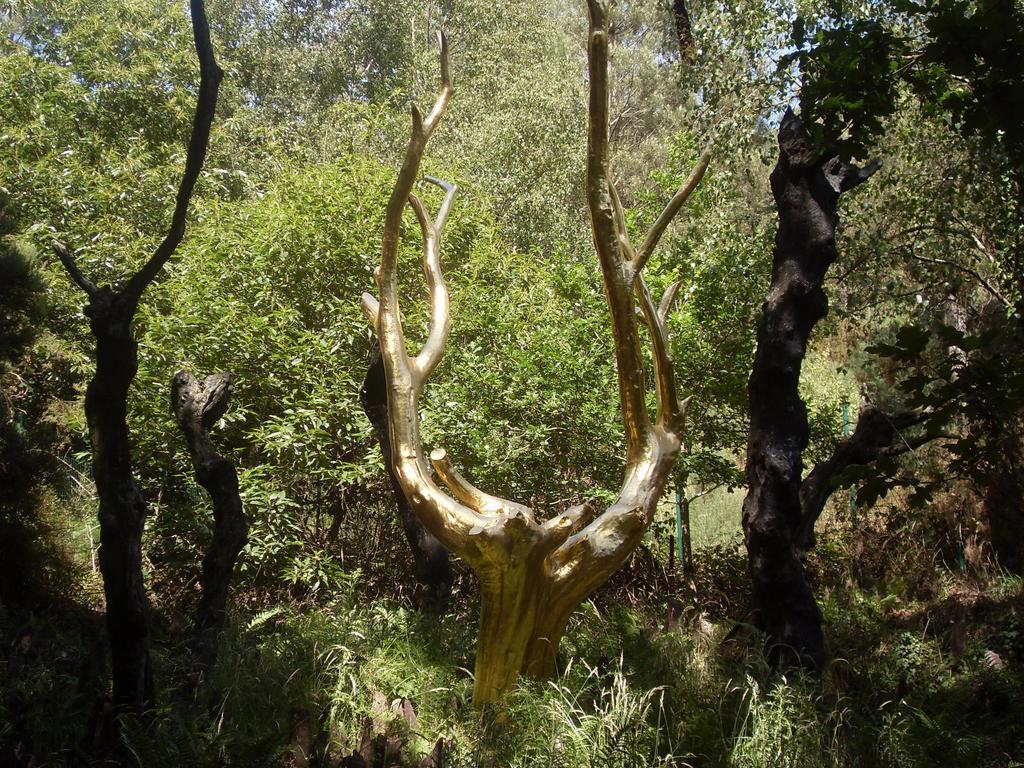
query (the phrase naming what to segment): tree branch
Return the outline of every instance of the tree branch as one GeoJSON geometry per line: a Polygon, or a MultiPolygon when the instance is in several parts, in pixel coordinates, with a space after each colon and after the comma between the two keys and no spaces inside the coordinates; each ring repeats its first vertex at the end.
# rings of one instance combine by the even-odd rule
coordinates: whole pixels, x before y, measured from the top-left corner
{"type": "Polygon", "coordinates": [[[1013,303],[975,269],[949,260],[935,257],[927,257],[917,254],[912,247],[907,247],[906,252],[910,258],[923,263],[935,265],[946,266],[973,277],[983,289],[1007,308],[1011,308],[1013,303]]]}
{"type": "Polygon", "coordinates": [[[562,515],[568,518],[572,521],[573,533],[583,528],[594,520],[598,513],[597,509],[590,501],[570,507],[562,515]]]}
{"type": "Polygon", "coordinates": [[[51,244],[51,248],[57,256],[74,283],[77,285],[91,298],[98,292],[97,286],[88,279],[84,275],[80,270],[73,256],[63,244],[55,240],[51,244]]]}
{"type": "Polygon", "coordinates": [[[429,114],[423,122],[423,138],[424,142],[428,141],[445,110],[448,102],[453,94],[449,71],[448,45],[444,31],[438,30],[437,35],[439,48],[441,85],[441,89],[429,114]]]}
{"type": "Polygon", "coordinates": [[[379,302],[365,294],[361,301],[363,312],[375,325],[385,369],[388,392],[388,417],[393,470],[414,512],[432,534],[449,550],[466,554],[471,533],[479,530],[488,520],[471,507],[452,499],[435,484],[424,457],[419,427],[418,400],[425,378],[442,353],[448,322],[448,300],[437,256],[440,229],[450,210],[454,186],[441,183],[447,192],[436,223],[432,222],[418,199],[412,192],[427,142],[443,113],[452,93],[448,71],[446,38],[439,33],[442,85],[429,116],[424,121],[416,107],[412,106],[412,128],[404,159],[387,205],[381,251],[381,263],[374,273],[380,293],[379,302]],[[400,317],[397,268],[398,246],[402,217],[407,202],[411,205],[419,221],[424,241],[424,266],[432,296],[431,332],[421,358],[415,362],[408,355],[400,317]]]}
{"type": "Polygon", "coordinates": [[[427,176],[427,181],[441,187],[446,193],[435,223],[431,221],[421,202],[414,194],[410,194],[409,201],[420,223],[423,240],[424,252],[423,268],[431,300],[430,326],[427,340],[413,364],[414,373],[421,382],[426,379],[443,356],[444,348],[450,329],[450,300],[440,263],[440,241],[457,189],[455,185],[427,176]]]}
{"type": "Polygon", "coordinates": [[[532,516],[532,511],[523,505],[485,493],[470,483],[453,467],[446,451],[442,448],[435,448],[430,455],[431,463],[440,478],[458,500],[483,515],[494,516],[504,513],[509,514],[526,514],[532,516]]]}
{"type": "Polygon", "coordinates": [[[379,310],[379,304],[376,298],[368,293],[364,292],[361,296],[360,303],[360,308],[367,320],[369,324],[375,331],[377,327],[379,310]]]}
{"type": "Polygon", "coordinates": [[[194,41],[200,65],[200,83],[192,131],[188,146],[185,168],[177,194],[170,230],[145,265],[130,279],[123,292],[128,297],[137,301],[174,252],[184,236],[188,206],[206,157],[211,127],[216,107],[219,87],[223,74],[215,59],[203,0],[191,0],[191,11],[194,41]]]}
{"type": "Polygon", "coordinates": [[[682,280],[678,280],[670,284],[663,294],[658,306],[657,315],[662,325],[667,327],[667,319],[672,310],[678,291],[682,284],[682,280]]]}
{"type": "Polygon", "coordinates": [[[614,182],[609,175],[608,184],[609,198],[611,202],[618,246],[621,250],[622,258],[628,262],[634,261],[636,257],[635,252],[628,238],[628,233],[623,206],[614,182]]]}
{"type": "MultiPolygon", "coordinates": [[[[608,5],[607,0],[587,0],[590,17],[588,56],[590,79],[587,172],[587,196],[595,248],[599,259],[612,321],[621,405],[627,442],[625,475],[617,500],[585,528],[573,534],[550,556],[554,583],[551,600],[553,616],[565,615],[619,567],[639,543],[662,496],[681,444],[682,415],[666,345],[664,324],[641,275],[642,258],[629,246],[621,204],[610,180],[608,138],[608,5]],[[657,423],[652,425],[646,404],[646,391],[634,297],[639,301],[641,314],[650,331],[658,407],[657,423]]],[[[653,248],[658,236],[654,234],[648,248],[653,248]]],[[[703,171],[695,172],[693,188],[703,171]]],[[[685,193],[673,198],[684,202],[685,193]]]]}
{"type": "Polygon", "coordinates": [[[588,0],[590,23],[588,42],[590,84],[586,190],[594,243],[600,263],[611,316],[621,403],[627,446],[627,461],[636,460],[649,440],[650,418],[646,408],[646,389],[633,301],[633,280],[636,273],[628,253],[622,247],[627,234],[619,228],[620,210],[609,173],[608,120],[608,4],[603,0],[588,0]]]}
{"type": "Polygon", "coordinates": [[[435,223],[437,234],[439,242],[443,233],[455,195],[458,190],[457,185],[432,176],[426,175],[424,180],[441,188],[445,193],[442,203],[439,209],[435,223]]]}
{"type": "Polygon", "coordinates": [[[654,371],[654,379],[657,402],[657,423],[674,431],[678,426],[674,420],[680,412],[677,389],[674,378],[674,368],[668,350],[665,325],[659,312],[655,307],[648,288],[642,274],[638,273],[634,280],[634,286],[649,333],[654,371]]]}
{"type": "Polygon", "coordinates": [[[863,404],[854,432],[839,443],[829,458],[816,464],[799,486],[801,521],[795,538],[797,546],[804,552],[815,546],[814,527],[843,472],[854,466],[868,465],[883,456],[896,456],[915,449],[935,439],[946,437],[944,433],[927,432],[909,439],[905,438],[902,431],[927,420],[931,414],[925,410],[910,410],[889,414],[870,404],[863,404]]]}
{"type": "Polygon", "coordinates": [[[708,495],[725,486],[725,483],[718,483],[705,488],[690,498],[690,502],[695,501],[708,495]]]}
{"type": "Polygon", "coordinates": [[[929,432],[908,438],[901,435],[900,442],[887,447],[880,451],[880,456],[895,457],[910,452],[914,451],[918,448],[936,439],[956,439],[957,435],[954,433],[942,431],[933,433],[929,432]]]}
{"type": "Polygon", "coordinates": [[[637,253],[636,262],[636,270],[641,270],[649,259],[668,225],[675,217],[701,182],[711,160],[713,148],[713,141],[709,140],[696,166],[683,184],[666,205],[662,212],[650,229],[637,253]]]}

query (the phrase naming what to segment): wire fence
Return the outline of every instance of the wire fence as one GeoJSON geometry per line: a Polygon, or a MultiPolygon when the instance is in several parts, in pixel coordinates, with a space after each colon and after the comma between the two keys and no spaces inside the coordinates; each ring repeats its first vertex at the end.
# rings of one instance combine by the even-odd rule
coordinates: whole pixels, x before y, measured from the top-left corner
{"type": "MultiPolygon", "coordinates": [[[[63,502],[82,497],[96,498],[96,491],[91,456],[86,453],[68,453],[56,457],[61,467],[55,488],[58,496],[63,502]]],[[[172,484],[179,486],[191,504],[201,504],[208,498],[204,490],[190,477],[173,477],[166,475],[161,486],[166,487],[172,484]]]]}

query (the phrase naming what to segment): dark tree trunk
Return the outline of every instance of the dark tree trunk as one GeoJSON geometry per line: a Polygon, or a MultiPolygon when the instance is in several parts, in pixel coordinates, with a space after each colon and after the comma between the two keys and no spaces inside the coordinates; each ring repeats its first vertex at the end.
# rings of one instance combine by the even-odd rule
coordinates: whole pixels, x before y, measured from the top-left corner
{"type": "Polygon", "coordinates": [[[832,455],[815,466],[802,482],[799,492],[801,519],[796,538],[796,546],[802,553],[810,550],[815,544],[814,526],[821,514],[828,499],[837,487],[843,472],[851,467],[868,465],[883,456],[894,456],[916,448],[925,443],[943,435],[932,432],[910,438],[901,431],[924,422],[928,414],[924,411],[905,411],[889,414],[869,403],[864,403],[860,409],[856,428],[851,435],[839,443],[832,455]]]}
{"type": "Polygon", "coordinates": [[[136,307],[132,298],[105,287],[91,296],[86,311],[96,342],[96,371],[86,390],[85,408],[92,447],[94,475],[99,502],[100,541],[99,564],[104,583],[107,628],[110,642],[114,706],[120,711],[142,712],[153,708],[154,692],[150,655],[149,609],[142,571],[142,536],[147,509],[145,500],[134,479],[126,418],[127,393],[138,369],[137,348],[131,326],[136,307]]]}
{"type": "Polygon", "coordinates": [[[983,513],[992,546],[1000,565],[1014,573],[1024,573],[1024,463],[1021,459],[1020,436],[1006,433],[1001,425],[994,429],[993,441],[998,451],[987,478],[987,487],[984,494],[983,513]]]}
{"type": "Polygon", "coordinates": [[[427,607],[436,610],[442,610],[450,594],[454,577],[448,551],[422,524],[411,509],[393,469],[391,445],[388,424],[387,386],[384,366],[378,342],[375,338],[371,349],[369,365],[360,392],[360,399],[363,409],[372,425],[382,453],[383,460],[393,491],[399,515],[413,558],[415,578],[428,590],[427,607]]]}
{"type": "Polygon", "coordinates": [[[222,73],[215,60],[203,0],[190,0],[193,35],[200,68],[200,80],[195,113],[183,171],[168,232],[142,267],[119,289],[96,286],[82,273],[70,251],[57,241],[51,245],[74,283],[86,293],[88,300],[85,310],[96,342],[96,371],[86,390],[85,407],[92,449],[94,475],[99,499],[100,544],[99,559],[106,600],[106,618],[110,643],[114,706],[117,712],[143,713],[153,708],[154,692],[150,657],[149,606],[143,580],[141,541],[147,509],[145,500],[134,479],[126,417],[128,389],[138,370],[137,346],[131,327],[140,297],[174,253],[184,235],[189,203],[205,159],[222,73]]]}
{"type": "Polygon", "coordinates": [[[770,657],[777,662],[796,659],[817,667],[825,660],[820,611],[805,576],[795,540],[801,519],[800,490],[803,468],[802,454],[810,439],[806,408],[798,392],[800,372],[810,332],[827,311],[827,300],[822,285],[826,271],[836,258],[835,233],[839,194],[864,181],[876,168],[861,170],[824,155],[810,145],[799,119],[787,111],[779,128],[779,159],[770,179],[779,217],[770,287],[762,309],[763,316],[757,331],[757,347],[748,387],[750,422],[746,472],[749,489],[743,505],[743,526],[752,586],[754,622],[766,635],[770,657]]]}
{"type": "Polygon", "coordinates": [[[682,60],[690,64],[694,58],[694,44],[691,19],[686,4],[686,0],[673,0],[672,5],[673,17],[682,60]]]}
{"type": "Polygon", "coordinates": [[[200,381],[186,371],[179,371],[173,378],[171,405],[178,424],[186,438],[197,481],[211,496],[215,524],[212,542],[204,558],[201,577],[202,593],[197,610],[192,663],[193,673],[200,677],[205,676],[216,660],[219,637],[224,624],[229,585],[236,559],[247,541],[248,525],[243,511],[237,474],[234,465],[216,451],[210,439],[209,430],[225,414],[232,389],[230,374],[214,374],[200,381]]]}
{"type": "Polygon", "coordinates": [[[692,579],[694,575],[692,534],[691,527],[691,500],[684,489],[680,502],[680,539],[682,554],[682,559],[680,565],[684,576],[692,579]]]}

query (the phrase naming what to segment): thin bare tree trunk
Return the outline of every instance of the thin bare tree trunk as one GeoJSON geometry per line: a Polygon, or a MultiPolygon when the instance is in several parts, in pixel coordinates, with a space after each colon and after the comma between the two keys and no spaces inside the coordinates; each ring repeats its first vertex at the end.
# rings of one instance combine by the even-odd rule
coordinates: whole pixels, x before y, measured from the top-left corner
{"type": "Polygon", "coordinates": [[[94,478],[99,499],[100,542],[98,559],[104,587],[107,629],[110,645],[114,701],[116,709],[142,712],[151,709],[154,703],[154,688],[150,655],[149,607],[142,570],[142,537],[147,509],[146,502],[134,479],[126,417],[127,392],[138,368],[137,347],[130,327],[135,305],[119,294],[102,289],[91,300],[87,310],[92,331],[96,339],[96,371],[86,390],[85,409],[92,446],[94,478]]]}
{"type": "Polygon", "coordinates": [[[203,0],[191,0],[193,34],[200,65],[200,83],[192,131],[189,141],[184,172],[177,193],[169,231],[143,266],[120,288],[95,286],[81,271],[70,251],[57,241],[51,245],[73,282],[88,296],[85,312],[95,339],[96,371],[86,391],[85,405],[99,506],[100,538],[99,562],[104,584],[107,624],[110,646],[115,710],[140,714],[153,709],[154,693],[150,656],[149,608],[142,571],[142,535],[148,506],[134,479],[126,415],[128,390],[137,372],[138,360],[132,325],[141,296],[176,250],[184,234],[189,203],[206,155],[222,72],[215,61],[203,0]]]}
{"type": "Polygon", "coordinates": [[[201,578],[202,592],[197,611],[192,653],[192,670],[197,679],[206,676],[216,660],[219,639],[225,620],[227,598],[234,565],[247,540],[248,526],[243,510],[237,473],[232,462],[219,454],[210,440],[209,431],[226,412],[232,389],[230,374],[215,374],[199,380],[186,371],[179,371],[173,378],[171,405],[178,424],[186,438],[197,481],[211,496],[215,524],[212,541],[203,561],[201,578]]]}

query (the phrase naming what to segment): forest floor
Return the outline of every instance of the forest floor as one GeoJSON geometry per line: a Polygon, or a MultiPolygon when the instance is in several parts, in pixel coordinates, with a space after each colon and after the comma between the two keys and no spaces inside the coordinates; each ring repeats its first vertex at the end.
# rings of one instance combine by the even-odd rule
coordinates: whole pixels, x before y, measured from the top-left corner
{"type": "MultiPolygon", "coordinates": [[[[670,572],[644,551],[576,614],[561,648],[558,678],[545,685],[525,685],[508,697],[500,711],[481,712],[470,706],[476,597],[471,578],[462,574],[446,613],[437,617],[418,613],[407,595],[380,587],[385,580],[359,573],[317,598],[242,594],[232,613],[214,674],[193,694],[187,685],[188,593],[154,604],[154,650],[160,706],[150,723],[128,726],[127,739],[141,766],[359,766],[355,751],[392,765],[475,766],[1020,766],[1024,759],[1024,582],[990,567],[959,572],[933,560],[915,570],[874,556],[878,546],[837,534],[808,561],[826,618],[832,660],[821,677],[774,673],[763,663],[756,640],[737,625],[745,610],[745,565],[739,541],[698,546],[692,579],[670,572]]],[[[31,609],[6,609],[0,617],[0,765],[89,765],[106,682],[101,596],[88,535],[91,520],[84,506],[80,515],[50,530],[63,543],[62,590],[31,609]]],[[[715,503],[723,515],[735,513],[728,497],[715,503]]]]}

